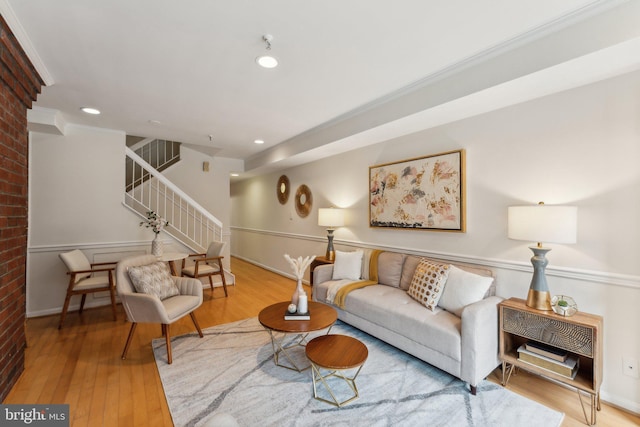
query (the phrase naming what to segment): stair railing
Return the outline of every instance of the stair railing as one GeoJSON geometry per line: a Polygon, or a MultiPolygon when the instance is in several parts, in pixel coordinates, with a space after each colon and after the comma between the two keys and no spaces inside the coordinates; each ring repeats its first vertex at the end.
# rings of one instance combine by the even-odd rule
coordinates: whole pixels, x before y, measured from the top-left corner
{"type": "Polygon", "coordinates": [[[125,147],[126,156],[127,180],[123,204],[145,219],[147,211],[154,211],[169,222],[169,226],[164,230],[194,251],[201,253],[206,251],[210,241],[222,241],[222,222],[215,217],[129,148],[125,147]]]}

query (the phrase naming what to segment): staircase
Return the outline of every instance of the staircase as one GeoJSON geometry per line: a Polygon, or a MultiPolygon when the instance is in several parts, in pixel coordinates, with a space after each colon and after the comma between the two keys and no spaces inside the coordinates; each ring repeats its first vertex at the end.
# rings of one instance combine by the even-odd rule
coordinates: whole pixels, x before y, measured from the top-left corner
{"type": "Polygon", "coordinates": [[[210,241],[222,241],[222,223],[210,213],[160,173],[159,169],[165,169],[179,160],[179,148],[177,159],[173,144],[153,143],[153,140],[143,140],[144,144],[139,147],[125,147],[126,157],[126,184],[123,204],[142,218],[146,219],[148,211],[154,211],[169,222],[169,226],[165,227],[165,232],[188,247],[196,253],[205,253],[210,241]],[[148,153],[147,161],[131,149],[135,148],[140,154],[148,153]],[[155,163],[155,167],[150,163],[155,163]]]}
{"type": "MultiPolygon", "coordinates": [[[[180,161],[180,148],[181,144],[179,142],[150,138],[144,138],[128,136],[127,141],[128,147],[149,164],[153,168],[159,172],[161,172],[180,161]]],[[[138,185],[145,181],[152,175],[143,174],[142,181],[138,181],[133,178],[133,172],[135,169],[132,165],[132,160],[127,157],[126,162],[126,191],[130,191],[138,185]]]]}

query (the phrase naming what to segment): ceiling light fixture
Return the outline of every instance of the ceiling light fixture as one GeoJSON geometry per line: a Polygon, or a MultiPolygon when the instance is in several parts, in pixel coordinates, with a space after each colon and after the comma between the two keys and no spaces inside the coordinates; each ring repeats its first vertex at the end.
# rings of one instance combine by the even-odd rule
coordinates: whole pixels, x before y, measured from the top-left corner
{"type": "Polygon", "coordinates": [[[253,143],[258,144],[264,144],[264,140],[258,139],[257,139],[253,141],[255,142],[253,143]]]}
{"type": "Polygon", "coordinates": [[[100,110],[90,107],[82,107],[81,110],[82,111],[88,114],[97,115],[101,114],[100,110]]]}
{"type": "MultiPolygon", "coordinates": [[[[256,61],[261,67],[270,69],[278,66],[278,61],[273,55],[267,54],[268,55],[257,56],[256,61]]],[[[265,43],[267,52],[271,50],[271,41],[273,40],[273,36],[269,34],[265,34],[267,35],[263,35],[262,39],[265,43]]]]}

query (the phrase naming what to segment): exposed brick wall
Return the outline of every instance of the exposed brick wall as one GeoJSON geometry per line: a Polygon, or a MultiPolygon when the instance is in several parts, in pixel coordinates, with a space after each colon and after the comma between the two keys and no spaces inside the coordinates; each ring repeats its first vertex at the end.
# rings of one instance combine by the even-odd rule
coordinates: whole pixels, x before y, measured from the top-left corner
{"type": "Polygon", "coordinates": [[[0,402],[4,399],[24,369],[24,354],[26,343],[24,326],[26,307],[25,303],[26,287],[25,274],[26,270],[28,191],[28,146],[27,111],[35,100],[43,84],[41,79],[10,30],[4,19],[0,15],[0,199],[0,402]]]}

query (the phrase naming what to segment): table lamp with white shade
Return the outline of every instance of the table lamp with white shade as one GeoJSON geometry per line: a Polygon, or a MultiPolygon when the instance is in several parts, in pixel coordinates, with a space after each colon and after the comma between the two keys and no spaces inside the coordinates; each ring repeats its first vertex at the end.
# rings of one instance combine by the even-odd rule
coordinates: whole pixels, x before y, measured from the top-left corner
{"type": "Polygon", "coordinates": [[[318,225],[326,227],[327,231],[328,244],[326,254],[326,258],[331,261],[335,260],[335,251],[333,245],[333,233],[336,227],[344,226],[344,212],[342,209],[334,208],[320,208],[318,211],[318,225]]]}
{"type": "Polygon", "coordinates": [[[508,208],[508,237],[511,239],[537,242],[537,246],[530,247],[534,254],[531,260],[534,270],[527,298],[527,306],[540,310],[552,310],[551,303],[551,298],[545,274],[545,269],[549,262],[544,255],[551,250],[542,246],[542,242],[547,243],[576,243],[577,235],[577,206],[549,206],[541,202],[537,205],[523,206],[513,206],[508,208]]]}

